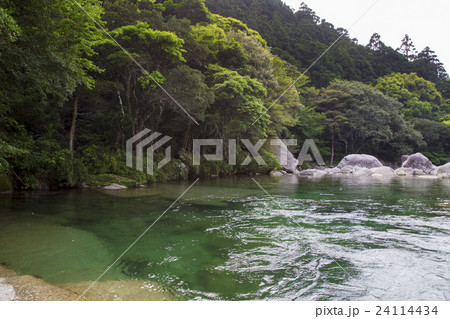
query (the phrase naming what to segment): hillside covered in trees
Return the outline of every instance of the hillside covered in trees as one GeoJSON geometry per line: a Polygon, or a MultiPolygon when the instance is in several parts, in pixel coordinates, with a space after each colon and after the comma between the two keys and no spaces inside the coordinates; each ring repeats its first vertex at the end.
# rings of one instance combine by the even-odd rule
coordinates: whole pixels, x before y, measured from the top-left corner
{"type": "Polygon", "coordinates": [[[309,72],[311,83],[317,87],[326,86],[336,78],[374,84],[379,77],[391,74],[395,72],[404,73],[415,73],[429,81],[437,83],[448,78],[446,71],[433,50],[428,47],[418,52],[409,36],[399,40],[400,48],[394,49],[385,45],[380,35],[375,32],[367,45],[358,44],[358,39],[349,38],[347,30],[335,26],[331,23],[317,16],[315,12],[304,3],[294,11],[280,0],[206,0],[207,7],[214,13],[238,19],[244,22],[250,27],[258,31],[268,43],[272,52],[300,69],[306,69],[335,41],[340,38],[339,43],[332,48],[309,72]]]}
{"type": "MultiPolygon", "coordinates": [[[[73,187],[82,183],[101,184],[117,178],[123,181],[145,183],[192,176],[265,172],[278,168],[279,164],[267,148],[261,152],[269,166],[230,166],[225,163],[213,162],[184,171],[177,167],[189,158],[193,139],[202,138],[242,139],[281,138],[314,139],[329,165],[349,153],[367,153],[394,164],[401,155],[421,151],[437,164],[450,161],[450,82],[443,66],[429,47],[418,53],[407,35],[399,49],[389,48],[376,33],[367,45],[360,45],[343,30],[320,18],[304,4],[296,13],[279,0],[57,0],[0,0],[0,190],[73,187]],[[125,141],[145,128],[173,137],[172,149],[177,160],[150,176],[125,167],[125,141]],[[340,36],[338,43],[302,78],[283,95],[287,88],[340,36]],[[165,91],[183,106],[185,113],[165,91]]],[[[238,148],[238,163],[242,163],[248,153],[238,148]]]]}

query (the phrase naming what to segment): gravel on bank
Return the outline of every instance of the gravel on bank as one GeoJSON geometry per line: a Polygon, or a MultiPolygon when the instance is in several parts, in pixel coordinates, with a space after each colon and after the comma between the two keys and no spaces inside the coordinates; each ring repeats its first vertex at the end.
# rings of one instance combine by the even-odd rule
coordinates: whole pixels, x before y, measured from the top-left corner
{"type": "Polygon", "coordinates": [[[158,284],[152,282],[139,280],[109,281],[96,283],[91,289],[84,294],[85,290],[90,287],[92,282],[83,282],[71,284],[66,284],[60,287],[52,285],[39,278],[27,275],[18,275],[14,271],[0,266],[0,301],[74,301],[79,299],[81,301],[165,301],[178,300],[173,293],[158,284]]]}

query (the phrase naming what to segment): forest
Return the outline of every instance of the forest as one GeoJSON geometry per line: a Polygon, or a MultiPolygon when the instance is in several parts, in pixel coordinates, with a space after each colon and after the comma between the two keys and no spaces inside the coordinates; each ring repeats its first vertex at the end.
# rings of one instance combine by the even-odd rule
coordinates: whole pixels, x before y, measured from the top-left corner
{"type": "MultiPolygon", "coordinates": [[[[450,80],[445,68],[431,48],[416,48],[408,35],[399,40],[399,48],[392,48],[384,44],[379,34],[374,34],[366,45],[348,37],[348,32],[319,17],[305,4],[293,10],[279,0],[6,0],[0,1],[0,191],[69,188],[85,185],[102,186],[118,180],[123,184],[136,185],[198,176],[266,173],[281,167],[268,148],[260,152],[268,166],[260,168],[257,164],[230,166],[224,162],[205,163],[198,167],[188,166],[193,139],[208,138],[258,140],[262,138],[314,139],[328,165],[334,165],[347,154],[362,153],[373,155],[386,163],[396,164],[402,155],[420,151],[432,160],[436,166],[450,162],[450,80]],[[170,136],[176,160],[151,176],[125,167],[125,142],[144,128],[170,136]],[[290,85],[339,37],[337,44],[291,88],[290,85]],[[181,163],[188,164],[185,170],[178,169],[181,163]]],[[[246,150],[237,149],[238,164],[247,157],[246,150]]]]}

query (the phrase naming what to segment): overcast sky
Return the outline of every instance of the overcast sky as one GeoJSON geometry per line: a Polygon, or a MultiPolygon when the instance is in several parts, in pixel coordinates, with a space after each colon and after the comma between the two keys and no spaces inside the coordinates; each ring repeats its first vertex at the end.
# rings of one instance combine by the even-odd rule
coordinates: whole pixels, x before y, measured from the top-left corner
{"type": "Polygon", "coordinates": [[[282,0],[294,9],[298,9],[303,1],[322,19],[325,19],[336,27],[342,27],[350,31],[350,38],[357,38],[360,44],[366,45],[374,32],[379,33],[383,42],[395,49],[399,47],[405,34],[409,34],[419,52],[427,46],[434,50],[450,74],[450,47],[448,33],[450,29],[450,0],[377,0],[335,0],[282,0]],[[375,2],[375,6],[355,25],[350,29],[351,25],[375,2]]]}

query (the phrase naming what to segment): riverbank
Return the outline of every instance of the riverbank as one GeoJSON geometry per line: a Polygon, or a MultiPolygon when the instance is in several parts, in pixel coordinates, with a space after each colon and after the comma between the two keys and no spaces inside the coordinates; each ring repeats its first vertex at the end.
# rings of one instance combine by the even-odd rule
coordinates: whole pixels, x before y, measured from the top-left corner
{"type": "Polygon", "coordinates": [[[144,301],[168,301],[177,299],[171,292],[156,283],[139,280],[113,281],[101,282],[97,283],[88,291],[83,296],[83,292],[91,285],[91,282],[83,282],[58,286],[52,285],[37,277],[26,275],[19,275],[10,269],[0,266],[0,301],[74,301],[79,299],[81,301],[131,301],[135,300],[144,301]]]}
{"type": "Polygon", "coordinates": [[[70,290],[51,285],[41,279],[31,276],[22,276],[17,274],[12,270],[0,266],[0,301],[68,301],[78,299],[78,294],[70,290]]]}

